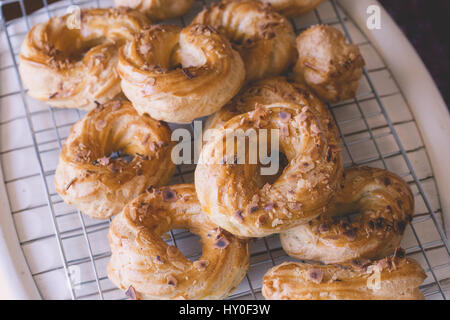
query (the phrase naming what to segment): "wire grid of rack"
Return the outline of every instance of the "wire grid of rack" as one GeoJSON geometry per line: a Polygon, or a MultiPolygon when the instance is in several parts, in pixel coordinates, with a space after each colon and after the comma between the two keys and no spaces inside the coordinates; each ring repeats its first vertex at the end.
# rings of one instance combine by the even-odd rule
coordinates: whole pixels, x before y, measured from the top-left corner
{"type": "MultiPolygon", "coordinates": [[[[83,116],[82,111],[55,109],[28,97],[20,79],[17,67],[20,44],[31,26],[55,15],[64,14],[68,5],[108,7],[113,5],[112,0],[64,1],[48,5],[46,0],[41,0],[44,8],[28,15],[23,0],[5,0],[2,5],[13,3],[20,5],[22,17],[8,22],[1,16],[0,80],[0,156],[5,184],[18,237],[31,274],[42,297],[52,299],[126,299],[125,295],[110,282],[106,275],[106,266],[110,253],[106,237],[110,221],[93,220],[63,202],[53,188],[53,178],[60,149],[73,123],[83,116]]],[[[443,214],[440,208],[438,193],[426,151],[406,102],[388,69],[364,34],[339,7],[335,0],[324,3],[311,13],[292,20],[297,34],[312,24],[325,23],[341,29],[350,41],[359,45],[367,64],[355,99],[329,106],[340,130],[345,166],[366,165],[385,168],[402,176],[410,185],[415,195],[416,209],[413,221],[407,230],[402,244],[408,255],[421,263],[428,276],[421,288],[428,299],[446,299],[450,292],[450,250],[443,228],[443,214]]],[[[230,298],[241,299],[260,299],[261,278],[270,267],[290,259],[282,250],[278,235],[251,241],[251,265],[247,276],[230,298]]],[[[172,230],[167,238],[192,261],[200,256],[198,238],[185,230],[172,230]]],[[[192,182],[195,165],[180,165],[172,183],[192,182]]],[[[193,10],[183,17],[166,22],[185,26],[204,5],[210,1],[196,1],[193,10]]]]}

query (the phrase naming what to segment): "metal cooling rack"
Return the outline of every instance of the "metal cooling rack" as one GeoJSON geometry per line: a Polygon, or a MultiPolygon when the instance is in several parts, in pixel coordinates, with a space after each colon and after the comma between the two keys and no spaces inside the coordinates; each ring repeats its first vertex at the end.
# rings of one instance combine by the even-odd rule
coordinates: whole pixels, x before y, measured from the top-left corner
{"type": "MultiPolygon", "coordinates": [[[[5,184],[18,237],[31,274],[42,297],[50,299],[126,299],[125,295],[110,282],[106,275],[106,266],[110,253],[106,236],[110,222],[94,220],[65,204],[54,190],[53,180],[59,152],[72,124],[84,115],[81,111],[54,109],[27,96],[17,68],[20,45],[31,26],[55,15],[64,14],[68,5],[109,7],[113,5],[112,0],[81,1],[63,1],[48,5],[46,0],[41,0],[44,8],[27,15],[24,0],[4,0],[0,5],[5,11],[5,5],[14,3],[20,6],[22,17],[8,22],[0,15],[0,156],[5,184]]],[[[367,64],[356,98],[330,107],[340,130],[345,166],[366,165],[385,168],[402,176],[410,185],[415,195],[416,209],[414,218],[407,230],[402,244],[408,255],[421,263],[428,276],[421,288],[428,299],[446,299],[450,292],[450,249],[443,228],[443,214],[440,208],[438,192],[425,148],[407,103],[382,59],[364,35],[333,0],[325,2],[313,12],[293,20],[297,34],[312,24],[325,23],[341,29],[351,41],[359,45],[367,64]]],[[[261,278],[270,267],[290,259],[282,250],[278,235],[251,241],[251,266],[246,278],[230,297],[236,299],[261,299],[261,278]]],[[[198,238],[184,230],[172,230],[167,239],[179,248],[190,260],[200,257],[198,238]]],[[[178,167],[172,183],[192,182],[195,165],[183,165],[178,167]]],[[[189,14],[167,22],[185,26],[208,1],[197,1],[189,14]]]]}

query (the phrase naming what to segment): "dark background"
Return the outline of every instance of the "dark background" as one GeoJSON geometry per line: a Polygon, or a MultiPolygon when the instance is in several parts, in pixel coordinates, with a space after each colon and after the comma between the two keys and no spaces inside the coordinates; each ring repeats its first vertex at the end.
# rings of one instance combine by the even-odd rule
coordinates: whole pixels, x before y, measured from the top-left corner
{"type": "Polygon", "coordinates": [[[448,107],[450,106],[450,0],[379,0],[403,31],[417,51],[426,65],[441,92],[448,107]]]}
{"type": "MultiPolygon", "coordinates": [[[[450,0],[379,0],[403,31],[417,51],[426,65],[441,92],[448,107],[450,106],[450,0]]],[[[20,8],[16,3],[3,7],[4,16],[9,19],[21,16],[20,12],[20,8]]],[[[25,0],[27,12],[31,12],[42,6],[42,0],[25,0]]],[[[58,0],[48,0],[48,3],[52,3],[58,0]]]]}

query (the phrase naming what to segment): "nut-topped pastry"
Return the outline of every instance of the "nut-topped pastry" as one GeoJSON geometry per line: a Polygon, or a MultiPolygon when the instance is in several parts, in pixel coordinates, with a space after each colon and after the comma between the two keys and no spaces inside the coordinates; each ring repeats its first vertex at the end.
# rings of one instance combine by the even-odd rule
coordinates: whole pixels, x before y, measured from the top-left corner
{"type": "Polygon", "coordinates": [[[118,48],[142,29],[150,26],[150,21],[140,12],[123,8],[111,9],[82,9],[76,17],[77,12],[59,17],[55,17],[44,23],[37,24],[31,29],[22,45],[19,57],[20,61],[19,69],[23,82],[28,89],[28,94],[34,98],[44,101],[54,107],[77,108],[85,110],[90,110],[96,107],[95,101],[105,103],[117,96],[121,92],[120,79],[116,70],[118,59],[118,48]]]}

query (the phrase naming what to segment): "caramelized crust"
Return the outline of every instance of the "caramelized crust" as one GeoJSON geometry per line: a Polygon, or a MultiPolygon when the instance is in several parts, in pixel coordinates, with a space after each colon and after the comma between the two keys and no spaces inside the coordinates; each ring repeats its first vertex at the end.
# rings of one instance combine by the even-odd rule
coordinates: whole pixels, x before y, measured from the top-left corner
{"type": "Polygon", "coordinates": [[[333,204],[328,211],[309,223],[289,230],[281,235],[281,242],[284,250],[291,256],[303,260],[311,260],[326,263],[342,263],[358,258],[364,258],[371,259],[384,257],[393,253],[394,249],[399,246],[406,227],[411,220],[414,209],[414,200],[413,195],[407,183],[396,175],[385,170],[366,167],[345,169],[342,189],[337,194],[333,204]],[[351,217],[347,216],[351,213],[356,213],[351,217]]]}
{"type": "Polygon", "coordinates": [[[244,81],[245,73],[242,60],[238,53],[232,49],[228,41],[220,35],[213,28],[196,24],[182,29],[176,26],[170,26],[162,25],[154,26],[138,35],[129,43],[120,49],[119,56],[118,72],[122,80],[122,90],[131,101],[140,114],[146,113],[159,120],[180,123],[188,123],[195,119],[215,112],[230,100],[240,89],[244,81]]]}
{"type": "Polygon", "coordinates": [[[354,98],[357,90],[359,81],[362,75],[362,69],[365,63],[357,46],[349,43],[341,32],[335,28],[325,25],[316,25],[309,28],[297,37],[297,48],[299,53],[299,57],[294,69],[295,78],[299,81],[305,83],[324,101],[332,103],[352,98],[354,98]]]}
{"type": "Polygon", "coordinates": [[[131,293],[133,298],[142,299],[222,299],[231,293],[239,284],[247,272],[249,265],[248,241],[241,240],[218,227],[203,213],[196,197],[194,185],[189,184],[166,187],[159,189],[153,188],[126,205],[123,211],[113,219],[108,236],[110,241],[112,256],[107,268],[108,277],[120,288],[131,293]],[[197,261],[191,262],[175,247],[167,244],[161,237],[171,229],[187,229],[201,238],[202,254],[197,261]]]}
{"type": "Polygon", "coordinates": [[[412,259],[395,257],[387,258],[364,265],[316,265],[293,262],[286,262],[269,270],[263,278],[262,293],[266,299],[273,300],[421,300],[425,298],[418,287],[425,281],[426,275],[420,265],[412,259]]]}
{"type": "Polygon", "coordinates": [[[104,105],[99,105],[73,126],[66,140],[61,153],[55,175],[55,184],[56,190],[66,203],[70,204],[94,218],[105,219],[120,212],[124,205],[152,185],[164,185],[169,181],[176,167],[171,159],[171,152],[173,144],[170,130],[166,125],[147,116],[139,116],[129,102],[113,101],[104,105]]]}
{"type": "Polygon", "coordinates": [[[342,178],[342,162],[336,128],[329,112],[321,102],[300,85],[287,82],[281,78],[263,81],[250,88],[234,100],[236,104],[230,105],[211,118],[210,126],[218,130],[212,134],[207,134],[208,140],[203,147],[195,173],[196,190],[203,209],[215,223],[232,233],[244,237],[260,237],[283,231],[309,221],[325,211],[333,198],[342,178]],[[261,129],[268,129],[267,138],[271,135],[270,130],[279,130],[279,151],[286,156],[288,164],[274,182],[260,173],[261,164],[250,164],[248,151],[257,149],[256,145],[245,147],[245,159],[239,159],[237,149],[226,148],[227,141],[231,141],[237,132],[250,132],[254,130],[258,145],[272,142],[261,134],[261,129]]]}
{"type": "Polygon", "coordinates": [[[290,23],[286,18],[275,12],[267,5],[255,0],[225,0],[220,2],[214,3],[198,14],[192,23],[199,23],[211,26],[226,36],[241,55],[245,65],[247,81],[252,81],[259,80],[263,78],[278,75],[284,72],[294,63],[297,56],[295,48],[295,34],[290,23]]]}
{"type": "Polygon", "coordinates": [[[274,10],[288,17],[293,17],[302,15],[307,13],[311,11],[321,4],[325,0],[260,0],[263,2],[270,4],[274,10]]]}
{"type": "Polygon", "coordinates": [[[19,68],[24,84],[29,89],[28,94],[55,107],[77,108],[86,110],[90,110],[96,106],[94,101],[105,103],[121,93],[120,79],[116,71],[118,57],[117,52],[118,46],[129,40],[144,27],[148,27],[150,23],[142,13],[127,9],[82,9],[80,15],[80,29],[76,25],[69,29],[70,21],[76,22],[73,15],[68,14],[61,17],[55,17],[46,22],[35,25],[30,31],[21,47],[19,68]]]}
{"type": "Polygon", "coordinates": [[[207,119],[204,130],[206,134],[207,129],[217,129],[223,127],[226,122],[236,116],[254,110],[256,104],[267,105],[284,101],[296,104],[300,107],[308,106],[316,110],[318,114],[323,115],[321,119],[323,126],[327,126],[337,138],[339,134],[338,130],[330,113],[327,108],[305,85],[292,81],[280,76],[266,79],[253,83],[241,90],[241,93],[234,98],[226,105],[207,119]]]}
{"type": "Polygon", "coordinates": [[[174,18],[182,15],[189,11],[195,1],[196,0],[115,0],[116,6],[122,6],[127,7],[138,10],[144,13],[151,19],[154,21],[156,21],[174,18]]]}

